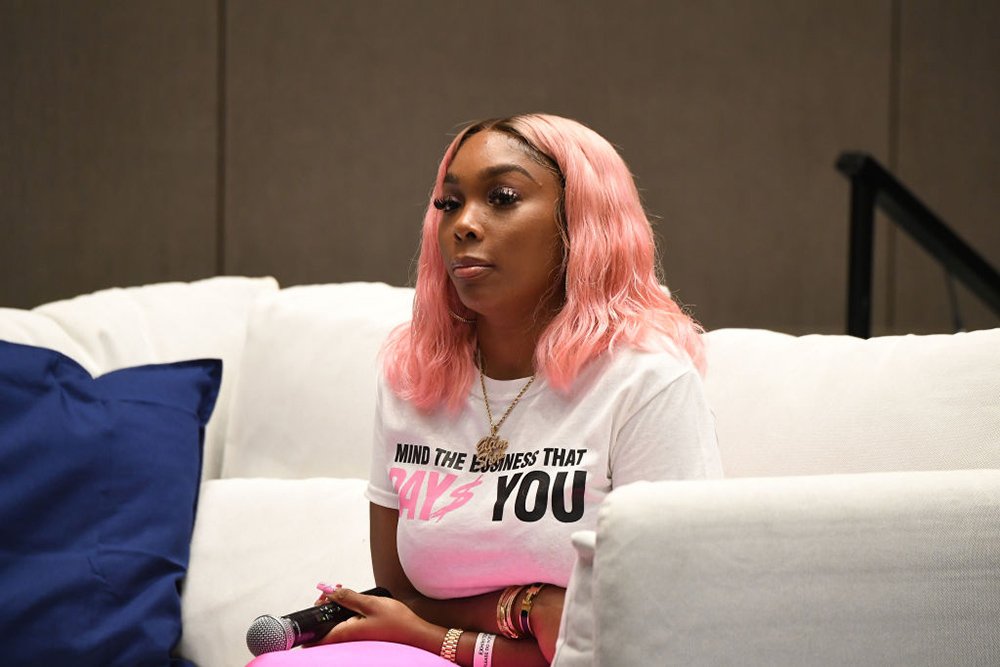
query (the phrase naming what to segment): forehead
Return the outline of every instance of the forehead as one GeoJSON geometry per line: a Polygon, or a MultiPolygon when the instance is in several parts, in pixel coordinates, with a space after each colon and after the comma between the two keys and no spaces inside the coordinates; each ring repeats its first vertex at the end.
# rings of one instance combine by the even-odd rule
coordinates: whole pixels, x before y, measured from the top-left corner
{"type": "Polygon", "coordinates": [[[448,168],[449,180],[472,178],[491,171],[498,166],[515,165],[527,171],[538,181],[548,172],[533,156],[529,148],[518,139],[506,133],[493,130],[486,130],[470,136],[458,150],[448,168]]]}

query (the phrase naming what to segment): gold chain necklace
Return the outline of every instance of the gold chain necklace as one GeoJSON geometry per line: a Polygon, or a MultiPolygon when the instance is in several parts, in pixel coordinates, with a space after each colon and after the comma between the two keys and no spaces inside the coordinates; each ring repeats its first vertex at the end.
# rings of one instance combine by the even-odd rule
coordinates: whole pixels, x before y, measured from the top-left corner
{"type": "Polygon", "coordinates": [[[499,438],[497,434],[500,427],[537,377],[533,374],[506,410],[498,422],[494,423],[487,393],[484,376],[481,351],[477,351],[480,381],[490,428],[490,435],[482,438],[476,445],[476,456],[488,466],[492,466],[502,460],[509,444],[507,440],[499,438]]]}

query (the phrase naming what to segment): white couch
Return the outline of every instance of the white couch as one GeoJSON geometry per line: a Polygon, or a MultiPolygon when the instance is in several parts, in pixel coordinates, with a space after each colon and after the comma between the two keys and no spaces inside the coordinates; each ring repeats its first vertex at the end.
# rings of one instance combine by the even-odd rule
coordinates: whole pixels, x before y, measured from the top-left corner
{"type": "MultiPolygon", "coordinates": [[[[615,492],[603,506],[596,532],[580,532],[573,540],[580,555],[569,591],[557,665],[721,664],[999,664],[1000,645],[1000,329],[948,336],[896,337],[864,341],[838,336],[793,337],[767,331],[729,329],[710,333],[707,393],[716,415],[727,480],[633,485],[615,492]]],[[[204,667],[242,666],[250,657],[243,640],[249,622],[260,613],[286,613],[311,604],[319,580],[365,589],[373,583],[368,554],[367,504],[362,494],[368,466],[377,349],[391,327],[408,319],[413,291],[379,284],[358,283],[281,288],[270,278],[216,278],[203,281],[108,290],[24,311],[0,308],[0,339],[57,349],[97,374],[132,365],[210,356],[224,359],[223,387],[206,436],[202,487],[182,601],[183,634],[177,653],[204,667]]]]}

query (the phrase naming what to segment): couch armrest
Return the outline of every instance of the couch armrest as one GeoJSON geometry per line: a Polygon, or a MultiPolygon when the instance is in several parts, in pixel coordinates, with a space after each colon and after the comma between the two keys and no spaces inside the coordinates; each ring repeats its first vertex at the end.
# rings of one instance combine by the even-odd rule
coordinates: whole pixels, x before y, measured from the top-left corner
{"type": "MultiPolygon", "coordinates": [[[[615,491],[601,507],[590,582],[572,581],[568,599],[573,600],[576,587],[588,584],[593,603],[594,665],[699,664],[996,664],[1000,659],[1000,631],[995,618],[1000,604],[1000,469],[647,483],[638,483],[615,491]]],[[[563,644],[587,645],[571,636],[585,610],[567,607],[563,644]]],[[[576,544],[585,562],[586,544],[576,544]]],[[[574,659],[556,664],[585,664],[574,659]]]]}

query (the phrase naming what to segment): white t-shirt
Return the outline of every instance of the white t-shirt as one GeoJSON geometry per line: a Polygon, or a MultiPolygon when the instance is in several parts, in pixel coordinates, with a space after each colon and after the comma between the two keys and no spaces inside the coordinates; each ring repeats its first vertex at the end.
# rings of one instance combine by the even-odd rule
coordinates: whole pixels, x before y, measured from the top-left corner
{"type": "MultiPolygon", "coordinates": [[[[596,526],[598,505],[612,489],[634,481],[719,477],[721,469],[713,418],[704,398],[701,379],[690,363],[665,352],[653,353],[622,349],[602,356],[583,370],[569,395],[555,391],[539,376],[514,408],[497,434],[510,442],[503,463],[486,471],[475,455],[476,443],[490,432],[480,384],[474,383],[467,401],[457,414],[442,410],[427,415],[396,396],[382,379],[379,383],[372,468],[367,496],[373,503],[399,510],[397,545],[401,565],[412,583],[424,595],[440,599],[472,596],[508,586],[541,581],[566,587],[576,557],[569,535],[596,526]]],[[[485,378],[493,419],[499,419],[527,380],[501,381],[485,378]]]]}

